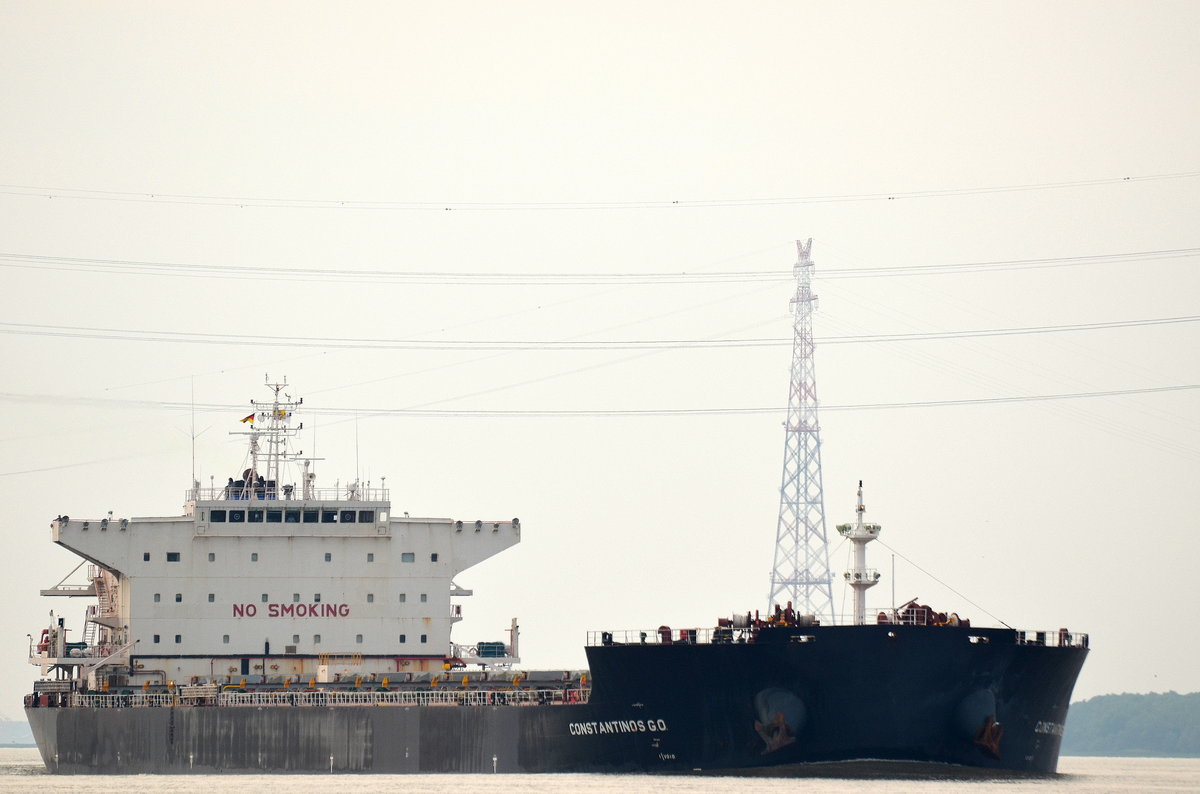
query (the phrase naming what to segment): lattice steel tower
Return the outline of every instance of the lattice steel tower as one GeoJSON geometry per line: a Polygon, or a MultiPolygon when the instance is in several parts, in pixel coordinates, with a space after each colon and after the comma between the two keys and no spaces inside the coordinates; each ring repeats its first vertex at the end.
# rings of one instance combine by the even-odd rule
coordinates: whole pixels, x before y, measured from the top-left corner
{"type": "Polygon", "coordinates": [[[831,574],[825,525],[812,322],[817,299],[810,288],[814,267],[810,257],[812,238],[805,242],[797,241],[798,259],[795,265],[796,292],[790,303],[794,319],[794,335],[788,411],[785,427],[785,447],[775,554],[771,578],[768,608],[791,601],[797,614],[812,614],[827,623],[834,623],[831,574]]]}

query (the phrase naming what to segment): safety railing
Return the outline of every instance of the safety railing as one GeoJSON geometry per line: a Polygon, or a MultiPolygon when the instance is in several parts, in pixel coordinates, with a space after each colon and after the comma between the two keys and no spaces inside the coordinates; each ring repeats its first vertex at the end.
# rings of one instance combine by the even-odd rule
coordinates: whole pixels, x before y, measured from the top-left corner
{"type": "Polygon", "coordinates": [[[318,501],[337,502],[348,501],[389,502],[389,489],[359,485],[345,485],[334,488],[311,488],[306,496],[301,488],[289,484],[271,485],[259,485],[252,483],[188,489],[185,493],[185,501],[318,501]]]}
{"type": "Polygon", "coordinates": [[[160,707],[195,705],[237,707],[283,706],[308,707],[379,706],[519,706],[572,705],[586,703],[590,700],[590,688],[575,688],[566,689],[504,689],[392,691],[358,692],[312,691],[223,692],[214,696],[191,697],[167,693],[94,694],[76,693],[71,696],[71,706],[93,708],[160,707]]]}
{"type": "MultiPolygon", "coordinates": [[[[695,628],[676,629],[661,627],[657,629],[633,630],[593,631],[587,632],[587,645],[592,646],[635,645],[680,645],[748,643],[753,642],[757,629],[737,627],[695,628]]],[[[940,621],[939,615],[919,610],[902,610],[898,612],[888,610],[877,615],[875,619],[867,618],[870,625],[928,626],[932,628],[969,628],[969,623],[959,620],[955,614],[940,621]]],[[[1050,631],[1015,630],[1016,644],[1055,647],[1069,647],[1088,648],[1089,634],[1072,632],[1064,628],[1050,631]]],[[[852,621],[847,619],[837,627],[851,627],[852,621]]],[[[972,633],[973,642],[979,642],[982,635],[972,633]]],[[[795,639],[800,642],[813,640],[795,639]]],[[[808,628],[801,626],[794,626],[791,628],[808,628]]],[[[802,637],[814,637],[805,633],[802,637]]]]}
{"type": "Polygon", "coordinates": [[[1020,630],[1016,632],[1018,645],[1030,645],[1054,647],[1070,647],[1087,648],[1089,644],[1089,635],[1085,633],[1072,632],[1065,628],[1055,630],[1045,631],[1032,631],[1020,630]]]}

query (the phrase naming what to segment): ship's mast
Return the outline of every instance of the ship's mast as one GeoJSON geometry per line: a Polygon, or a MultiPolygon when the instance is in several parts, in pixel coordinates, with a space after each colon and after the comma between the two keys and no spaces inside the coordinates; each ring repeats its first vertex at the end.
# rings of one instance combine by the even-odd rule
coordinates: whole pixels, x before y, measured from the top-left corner
{"type": "Polygon", "coordinates": [[[839,533],[852,542],[854,562],[852,568],[844,574],[844,578],[854,591],[854,612],[853,621],[855,625],[863,625],[866,621],[866,590],[878,583],[880,576],[877,570],[866,567],[866,544],[877,538],[881,529],[881,525],[864,523],[865,507],[863,499],[862,481],[859,481],[857,495],[856,520],[854,524],[842,524],[837,527],[839,533]]]}
{"type": "Polygon", "coordinates": [[[810,237],[807,241],[797,241],[798,258],[794,268],[797,289],[790,303],[794,318],[794,335],[788,413],[785,425],[785,447],[774,563],[771,575],[768,608],[789,600],[797,613],[813,615],[830,623],[834,622],[831,576],[825,525],[812,322],[817,300],[810,287],[814,265],[810,257],[812,241],[810,237]]]}
{"type": "MultiPolygon", "coordinates": [[[[271,488],[282,487],[287,493],[278,494],[284,498],[291,498],[291,485],[284,486],[284,466],[293,461],[302,459],[303,452],[293,453],[290,448],[290,441],[297,437],[303,426],[302,422],[293,427],[291,421],[294,410],[303,404],[303,398],[295,400],[283,390],[287,387],[287,381],[272,383],[268,375],[264,380],[273,393],[271,402],[250,400],[255,412],[243,421],[250,423],[250,429],[233,433],[249,436],[248,469],[246,473],[249,478],[263,481],[263,486],[271,488]]],[[[304,459],[305,471],[303,490],[306,499],[312,488],[312,480],[315,476],[307,469],[313,458],[304,459]]],[[[248,481],[245,486],[253,491],[256,483],[248,481]]]]}

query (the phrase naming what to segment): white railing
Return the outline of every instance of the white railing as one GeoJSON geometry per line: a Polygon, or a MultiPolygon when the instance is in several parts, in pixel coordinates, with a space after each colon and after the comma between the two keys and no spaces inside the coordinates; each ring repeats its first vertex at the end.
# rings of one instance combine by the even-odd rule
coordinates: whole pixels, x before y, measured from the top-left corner
{"type": "Polygon", "coordinates": [[[105,708],[146,707],[171,707],[177,700],[176,695],[164,693],[149,693],[140,691],[127,694],[88,694],[76,693],[71,696],[71,706],[76,707],[105,708]]]}
{"type": "Polygon", "coordinates": [[[1043,631],[1037,631],[1017,630],[1017,645],[1035,645],[1051,647],[1076,647],[1087,648],[1089,644],[1089,635],[1085,633],[1072,632],[1064,628],[1055,630],[1043,631]]]}
{"type": "Polygon", "coordinates": [[[388,502],[390,490],[385,488],[347,485],[334,488],[312,488],[305,500],[303,489],[289,485],[280,484],[274,487],[259,487],[252,484],[247,486],[225,486],[190,489],[185,492],[185,501],[254,501],[277,502],[281,501],[376,502],[388,502]]]}
{"type": "MultiPolygon", "coordinates": [[[[671,645],[726,644],[752,642],[757,629],[732,627],[672,629],[661,627],[657,629],[604,631],[591,631],[587,633],[587,646],[623,645],[671,645]]],[[[1059,629],[1051,631],[1035,631],[1015,630],[1016,644],[1055,647],[1088,647],[1089,634],[1059,629]]],[[[909,612],[896,613],[886,610],[868,618],[867,624],[956,628],[970,628],[962,623],[938,622],[935,615],[909,612]],[[878,614],[886,615],[887,621],[879,620],[878,614]]],[[[848,620],[837,626],[847,627],[853,624],[848,620]]],[[[978,642],[980,635],[972,634],[973,642],[978,642]]],[[[810,628],[802,625],[791,628],[810,628]]],[[[811,640],[797,638],[797,642],[811,640]]],[[[815,636],[805,634],[806,638],[815,636]]]]}
{"type": "Polygon", "coordinates": [[[222,692],[214,697],[207,695],[189,697],[166,693],[96,694],[75,693],[71,699],[71,706],[91,708],[162,707],[181,705],[211,705],[233,707],[287,706],[308,707],[371,706],[514,706],[569,705],[588,703],[591,689],[575,687],[570,689],[483,689],[465,690],[432,688],[427,690],[357,692],[321,691],[222,692]]]}

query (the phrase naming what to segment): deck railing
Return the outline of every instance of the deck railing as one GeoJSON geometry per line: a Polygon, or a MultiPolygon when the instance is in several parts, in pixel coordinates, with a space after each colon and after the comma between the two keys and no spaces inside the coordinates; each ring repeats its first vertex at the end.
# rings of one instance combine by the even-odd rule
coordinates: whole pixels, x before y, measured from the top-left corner
{"type": "Polygon", "coordinates": [[[74,693],[69,704],[73,707],[100,708],[195,706],[257,707],[268,706],[326,707],[357,706],[517,706],[568,705],[588,703],[591,688],[576,688],[567,689],[477,689],[473,690],[437,689],[414,691],[383,691],[361,692],[317,691],[223,692],[212,696],[185,696],[167,693],[94,694],[74,693]]]}
{"type": "MultiPolygon", "coordinates": [[[[587,645],[592,646],[623,645],[660,645],[737,644],[753,641],[755,630],[750,628],[730,627],[704,628],[672,628],[661,627],[657,629],[602,631],[592,631],[587,633],[587,645]]],[[[1016,644],[1055,647],[1089,647],[1089,634],[1063,629],[1047,631],[1015,630],[1016,644]]],[[[978,642],[979,630],[944,624],[935,625],[921,621],[919,616],[906,616],[883,625],[929,626],[933,630],[961,630],[966,641],[978,642]]],[[[849,628],[848,623],[838,626],[849,628]]]]}
{"type": "MultiPolygon", "coordinates": [[[[205,487],[190,489],[185,492],[185,501],[300,501],[305,499],[303,489],[289,485],[267,486],[252,485],[205,487]]],[[[310,489],[307,501],[326,501],[385,502],[389,501],[389,488],[346,485],[333,488],[314,488],[310,489]]]]}

